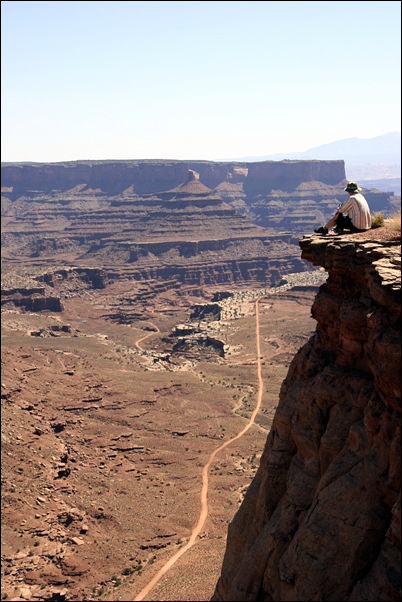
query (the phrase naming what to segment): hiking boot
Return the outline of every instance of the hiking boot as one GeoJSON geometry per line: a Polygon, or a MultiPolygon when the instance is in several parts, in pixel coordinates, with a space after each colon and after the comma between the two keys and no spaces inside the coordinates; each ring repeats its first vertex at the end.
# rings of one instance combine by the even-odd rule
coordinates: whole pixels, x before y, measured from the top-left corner
{"type": "Polygon", "coordinates": [[[328,233],[328,229],[324,227],[319,227],[319,228],[314,230],[315,233],[322,234],[326,235],[328,233]]]}

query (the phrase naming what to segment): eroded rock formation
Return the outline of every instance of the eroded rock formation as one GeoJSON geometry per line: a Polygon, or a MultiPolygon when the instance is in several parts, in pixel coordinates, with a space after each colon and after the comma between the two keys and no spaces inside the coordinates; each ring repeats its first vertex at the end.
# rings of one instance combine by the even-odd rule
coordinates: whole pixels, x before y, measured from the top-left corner
{"type": "Polygon", "coordinates": [[[41,268],[27,270],[21,269],[16,273],[12,270],[5,270],[1,280],[1,306],[14,306],[23,308],[28,311],[35,312],[43,311],[60,312],[64,309],[61,296],[69,296],[81,290],[89,288],[94,289],[100,289],[106,287],[107,276],[103,269],[97,268],[72,268],[39,269],[41,268]]]}
{"type": "Polygon", "coordinates": [[[281,390],[279,403],[257,473],[242,504],[229,527],[227,546],[221,574],[212,600],[316,600],[400,600],[400,280],[400,239],[375,240],[372,232],[348,236],[306,237],[300,242],[303,258],[326,269],[330,276],[321,287],[311,310],[318,324],[314,336],[295,356],[281,390]]]}
{"type": "MultiPolygon", "coordinates": [[[[51,164],[7,164],[2,166],[2,256],[5,264],[85,266],[102,266],[117,279],[121,266],[136,282],[155,281],[200,287],[221,285],[256,286],[274,285],[284,274],[311,269],[311,265],[300,259],[298,241],[301,235],[324,223],[344,197],[345,173],[343,161],[293,161],[249,163],[229,163],[170,161],[100,161],[51,164]]],[[[373,210],[391,208],[393,195],[371,191],[369,200],[373,210]]]]}
{"type": "MultiPolygon", "coordinates": [[[[167,282],[176,281],[185,285],[205,286],[226,283],[259,285],[274,284],[285,272],[307,270],[307,264],[301,261],[296,250],[297,238],[289,232],[280,234],[256,225],[230,205],[218,191],[201,182],[200,173],[191,168],[182,176],[186,163],[141,163],[134,164],[113,164],[103,163],[90,166],[83,164],[65,165],[5,167],[3,195],[3,259],[6,263],[59,264],[80,266],[101,265],[118,276],[117,266],[131,265],[131,278],[138,281],[157,280],[167,282]],[[143,190],[147,182],[147,192],[140,195],[134,190],[143,190]],[[153,192],[160,186],[167,186],[163,191],[153,192]],[[171,186],[179,175],[182,179],[171,186]],[[117,188],[117,175],[121,181],[117,188]]],[[[207,182],[213,187],[215,179],[226,178],[242,186],[249,177],[248,170],[228,164],[217,165],[206,163],[199,166],[207,182]]],[[[308,173],[299,167],[292,178],[308,177],[308,173]]],[[[269,169],[257,174],[257,181],[270,175],[269,169]]],[[[334,177],[332,173],[324,170],[323,177],[334,177]]],[[[339,176],[337,163],[335,173],[339,176]]]]}
{"type": "MultiPolygon", "coordinates": [[[[59,244],[70,246],[74,243],[100,239],[119,231],[120,224],[133,231],[131,219],[141,217],[142,222],[155,219],[155,208],[160,200],[169,201],[169,212],[188,207],[188,194],[198,197],[197,208],[214,205],[216,215],[222,200],[263,228],[287,229],[302,234],[313,230],[312,225],[321,223],[333,213],[338,203],[344,199],[345,166],[343,161],[268,161],[248,163],[243,162],[173,161],[84,161],[50,164],[2,164],[2,213],[5,231],[13,234],[42,232],[57,233],[60,239],[59,244]]],[[[373,211],[389,211],[394,201],[393,195],[371,191],[365,192],[373,211]]],[[[167,232],[179,216],[173,213],[168,217],[167,232]]]]}

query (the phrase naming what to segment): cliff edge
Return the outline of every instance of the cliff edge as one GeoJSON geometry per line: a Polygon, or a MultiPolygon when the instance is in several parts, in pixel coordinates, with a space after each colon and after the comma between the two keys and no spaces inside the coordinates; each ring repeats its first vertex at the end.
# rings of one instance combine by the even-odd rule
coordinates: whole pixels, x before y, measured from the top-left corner
{"type": "Polygon", "coordinates": [[[294,357],[280,392],[280,400],[257,472],[237,513],[229,526],[227,545],[220,578],[212,600],[312,600],[400,600],[400,293],[400,236],[385,228],[347,236],[306,236],[300,242],[303,258],[326,269],[329,278],[320,288],[312,308],[312,315],[317,321],[316,332],[294,357]]]}

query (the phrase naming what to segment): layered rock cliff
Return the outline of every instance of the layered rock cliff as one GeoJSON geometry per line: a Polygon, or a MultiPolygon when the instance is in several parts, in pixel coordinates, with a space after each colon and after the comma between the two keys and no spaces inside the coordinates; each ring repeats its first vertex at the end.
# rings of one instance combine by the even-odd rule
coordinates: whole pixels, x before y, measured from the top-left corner
{"type": "Polygon", "coordinates": [[[400,240],[383,230],[347,236],[309,236],[300,241],[302,257],[328,271],[328,281],[321,286],[311,311],[317,323],[316,333],[295,356],[281,390],[279,403],[258,470],[237,513],[229,526],[227,546],[220,577],[212,600],[316,600],[400,600],[400,284],[400,240]]]}
{"type": "MultiPolygon", "coordinates": [[[[38,166],[4,167],[4,182],[10,185],[3,188],[2,255],[5,263],[15,264],[21,262],[37,265],[103,266],[118,276],[117,266],[130,266],[130,278],[143,281],[158,280],[179,282],[186,285],[206,286],[220,284],[273,285],[284,273],[307,270],[307,263],[300,260],[296,245],[297,239],[290,233],[279,234],[256,225],[230,205],[222,196],[202,182],[200,174],[193,169],[181,174],[186,165],[183,161],[175,163],[114,163],[38,166]],[[170,187],[157,193],[152,191],[160,186],[170,187]],[[134,190],[149,190],[140,197],[134,190]],[[184,180],[176,181],[179,174],[184,180]]],[[[248,170],[228,164],[217,165],[206,163],[201,165],[207,182],[212,185],[221,178],[246,181],[248,170]]],[[[287,168],[289,178],[308,177],[303,166],[294,170],[287,168]]],[[[267,172],[257,172],[255,186],[267,172]]],[[[323,169],[323,177],[330,177],[331,169],[328,174],[323,169]]]]}
{"type": "MultiPolygon", "coordinates": [[[[2,255],[4,263],[17,264],[24,262],[31,265],[102,266],[118,275],[118,267],[130,265],[132,279],[139,281],[162,280],[201,287],[220,285],[262,286],[273,285],[286,273],[310,269],[309,264],[300,259],[298,241],[301,235],[326,222],[339,202],[344,200],[345,171],[343,161],[293,161],[249,163],[228,163],[172,161],[101,161],[52,164],[7,164],[2,166],[2,255]]],[[[373,191],[370,202],[373,210],[390,208],[392,199],[390,195],[373,191]]]]}
{"type": "MultiPolygon", "coordinates": [[[[18,232],[18,216],[22,212],[27,223],[25,230],[47,227],[51,232],[63,230],[72,221],[77,235],[76,222],[85,228],[87,220],[95,217],[104,222],[105,213],[112,227],[122,220],[129,223],[134,201],[142,207],[144,217],[154,202],[149,196],[169,198],[166,192],[182,193],[181,186],[189,171],[199,174],[197,185],[190,192],[214,191],[215,196],[230,204],[258,225],[295,231],[301,234],[313,230],[312,225],[326,221],[344,197],[345,168],[344,161],[293,161],[234,162],[143,160],[139,161],[82,161],[48,164],[32,163],[2,164],[2,213],[4,220],[12,226],[8,231],[18,232]],[[59,218],[56,224],[54,210],[59,218]],[[13,223],[12,217],[17,217],[17,223],[13,223]]],[[[373,211],[389,211],[393,206],[394,194],[365,191],[373,211]]],[[[170,203],[170,209],[178,209],[179,203],[170,203]]],[[[93,232],[92,222],[87,232],[89,237],[93,232]]],[[[106,231],[104,225],[98,234],[106,231]]]]}
{"type": "Polygon", "coordinates": [[[2,186],[11,189],[14,197],[24,195],[31,191],[51,192],[55,190],[62,192],[83,184],[94,190],[101,190],[108,194],[118,194],[130,188],[138,195],[149,194],[173,189],[185,180],[189,169],[200,174],[200,179],[206,187],[213,189],[223,182],[244,184],[245,194],[262,194],[271,189],[293,189],[303,182],[315,180],[333,186],[345,178],[344,161],[267,161],[251,163],[235,162],[146,160],[139,161],[82,161],[48,164],[34,163],[2,164],[2,186]]]}

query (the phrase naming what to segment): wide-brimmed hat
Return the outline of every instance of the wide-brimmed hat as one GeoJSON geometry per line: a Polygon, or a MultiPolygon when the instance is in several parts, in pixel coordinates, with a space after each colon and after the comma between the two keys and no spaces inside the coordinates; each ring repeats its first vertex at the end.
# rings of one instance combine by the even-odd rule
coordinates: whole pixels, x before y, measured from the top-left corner
{"type": "Polygon", "coordinates": [[[348,192],[357,192],[362,190],[362,188],[360,188],[356,182],[349,182],[347,186],[344,190],[348,192]]]}

